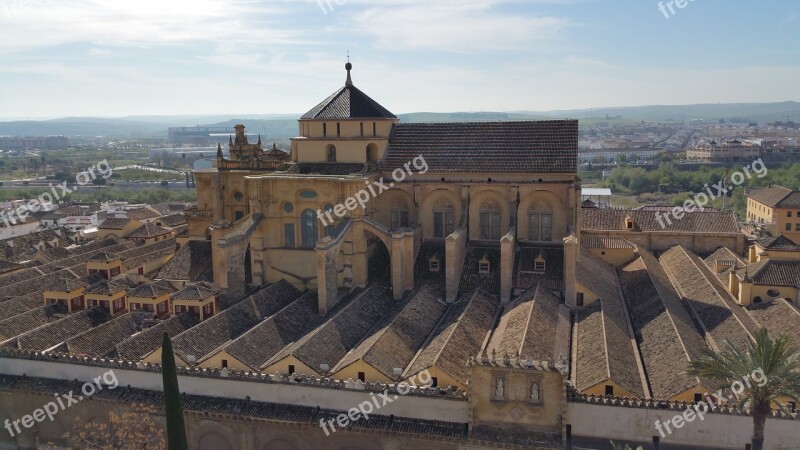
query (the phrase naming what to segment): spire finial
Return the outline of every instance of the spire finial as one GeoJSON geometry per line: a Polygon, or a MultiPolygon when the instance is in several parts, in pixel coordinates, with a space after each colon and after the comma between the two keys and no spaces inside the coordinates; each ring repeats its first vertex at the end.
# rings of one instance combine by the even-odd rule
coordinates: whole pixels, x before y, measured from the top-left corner
{"type": "Polygon", "coordinates": [[[223,154],[221,146],[221,143],[218,142],[217,154],[217,158],[220,159],[224,158],[223,157],[223,154]]]}
{"type": "Polygon", "coordinates": [[[352,65],[350,62],[349,50],[347,53],[347,58],[348,62],[346,63],[345,67],[347,71],[347,77],[346,84],[347,86],[351,86],[353,84],[351,76],[352,65]]]}

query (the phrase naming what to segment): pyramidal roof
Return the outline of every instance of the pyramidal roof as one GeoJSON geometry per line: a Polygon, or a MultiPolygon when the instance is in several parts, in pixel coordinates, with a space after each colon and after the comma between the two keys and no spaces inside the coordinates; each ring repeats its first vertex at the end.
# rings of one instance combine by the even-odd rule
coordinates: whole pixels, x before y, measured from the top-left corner
{"type": "Polygon", "coordinates": [[[379,119],[397,119],[396,116],[353,85],[351,75],[352,65],[348,62],[345,67],[347,71],[347,80],[345,86],[341,88],[321,103],[302,116],[300,120],[307,119],[355,119],[360,118],[379,119]]]}

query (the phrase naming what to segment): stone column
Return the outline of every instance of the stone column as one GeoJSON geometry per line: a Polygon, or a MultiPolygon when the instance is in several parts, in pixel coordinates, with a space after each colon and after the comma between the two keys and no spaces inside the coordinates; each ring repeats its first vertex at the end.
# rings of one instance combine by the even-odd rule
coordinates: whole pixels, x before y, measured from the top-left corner
{"type": "Polygon", "coordinates": [[[564,239],[564,294],[567,306],[574,309],[576,305],[577,284],[576,269],[578,254],[580,250],[578,240],[574,234],[572,234],[564,239]]]}

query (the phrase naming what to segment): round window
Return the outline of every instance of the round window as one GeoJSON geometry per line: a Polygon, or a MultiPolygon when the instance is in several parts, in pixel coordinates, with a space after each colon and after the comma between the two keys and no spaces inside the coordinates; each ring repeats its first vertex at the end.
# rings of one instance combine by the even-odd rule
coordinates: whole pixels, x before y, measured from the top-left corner
{"type": "Polygon", "coordinates": [[[288,203],[288,202],[284,204],[284,210],[286,213],[290,213],[294,211],[293,210],[294,208],[292,203],[288,203]]]}
{"type": "Polygon", "coordinates": [[[771,297],[775,298],[780,297],[781,294],[780,291],[773,289],[771,289],[767,291],[767,294],[771,297]]]}
{"type": "Polygon", "coordinates": [[[244,199],[244,196],[242,192],[237,191],[237,192],[234,193],[234,198],[235,200],[240,202],[241,201],[244,199]]]}

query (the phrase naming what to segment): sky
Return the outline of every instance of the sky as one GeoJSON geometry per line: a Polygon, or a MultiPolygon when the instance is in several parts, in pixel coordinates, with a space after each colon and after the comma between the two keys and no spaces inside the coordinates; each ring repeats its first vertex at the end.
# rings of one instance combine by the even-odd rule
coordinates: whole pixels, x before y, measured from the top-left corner
{"type": "Polygon", "coordinates": [[[775,102],[800,99],[800,1],[791,0],[673,0],[660,11],[658,0],[268,0],[0,0],[0,118],[198,114],[273,114],[306,112],[345,83],[344,64],[350,51],[354,84],[394,113],[473,111],[534,111],[667,104],[775,102]]]}

